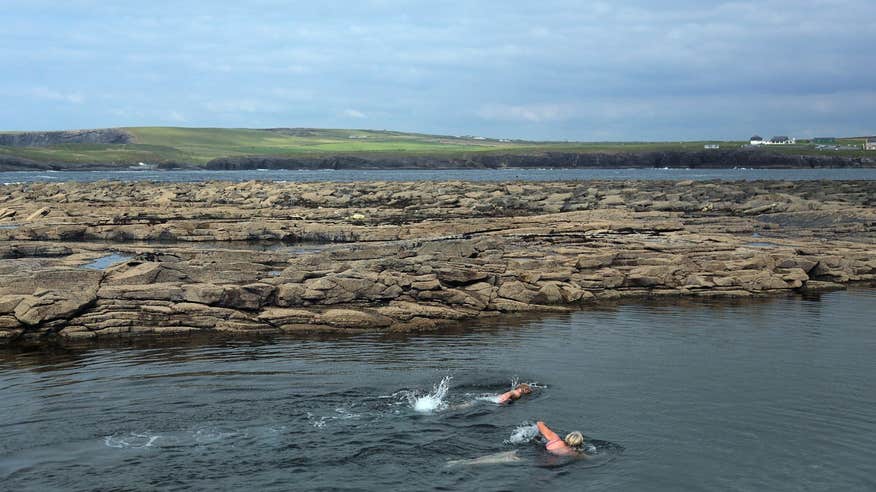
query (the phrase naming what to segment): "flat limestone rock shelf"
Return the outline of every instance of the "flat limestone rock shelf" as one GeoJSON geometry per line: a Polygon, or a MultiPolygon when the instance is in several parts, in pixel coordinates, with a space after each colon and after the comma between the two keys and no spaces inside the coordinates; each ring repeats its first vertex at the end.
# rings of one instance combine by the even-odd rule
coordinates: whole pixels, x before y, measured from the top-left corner
{"type": "Polygon", "coordinates": [[[631,296],[750,296],[806,289],[837,288],[850,282],[876,282],[876,181],[727,182],[611,181],[477,183],[453,182],[282,183],[272,182],[145,183],[141,182],[37,183],[0,186],[0,340],[0,344],[74,342],[136,336],[163,336],[196,333],[266,333],[436,330],[470,319],[522,312],[565,311],[591,303],[631,296]],[[290,251],[221,246],[253,241],[320,244],[318,248],[290,251]],[[101,269],[82,268],[111,250],[131,258],[101,269]]]}

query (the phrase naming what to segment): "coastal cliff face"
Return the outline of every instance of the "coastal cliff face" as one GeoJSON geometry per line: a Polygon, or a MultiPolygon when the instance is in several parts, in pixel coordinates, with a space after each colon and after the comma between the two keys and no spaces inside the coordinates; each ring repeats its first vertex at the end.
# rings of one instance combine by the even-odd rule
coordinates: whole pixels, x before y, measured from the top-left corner
{"type": "Polygon", "coordinates": [[[0,186],[0,344],[72,342],[199,333],[237,335],[319,332],[438,330],[465,320],[529,311],[561,311],[630,296],[744,297],[809,289],[838,288],[849,282],[876,282],[876,183],[872,182],[596,182],[514,183],[417,182],[413,183],[42,183],[0,186]],[[124,255],[117,264],[102,269],[83,266],[110,253],[124,255]]]}
{"type": "Polygon", "coordinates": [[[52,131],[40,132],[28,132],[4,134],[0,134],[0,145],[16,147],[42,147],[66,144],[125,144],[133,142],[133,137],[126,131],[119,129],[94,129],[92,130],[52,131]]]}
{"type": "Polygon", "coordinates": [[[813,168],[876,167],[876,158],[790,155],[753,150],[728,150],[724,151],[675,151],[620,153],[568,153],[554,152],[534,154],[472,154],[461,157],[441,157],[396,155],[377,157],[356,156],[300,157],[257,156],[251,157],[226,157],[214,159],[208,162],[204,168],[215,170],[290,169],[488,169],[511,168],[732,168],[813,168]]]}

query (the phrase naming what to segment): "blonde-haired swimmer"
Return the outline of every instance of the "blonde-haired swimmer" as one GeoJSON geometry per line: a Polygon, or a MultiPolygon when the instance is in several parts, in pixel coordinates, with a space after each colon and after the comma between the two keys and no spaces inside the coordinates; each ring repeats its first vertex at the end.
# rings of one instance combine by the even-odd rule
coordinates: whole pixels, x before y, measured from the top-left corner
{"type": "Polygon", "coordinates": [[[532,393],[532,389],[530,385],[523,383],[516,386],[513,390],[506,392],[502,394],[497,397],[497,403],[502,404],[509,403],[515,400],[519,399],[524,395],[532,393]]]}
{"type": "Polygon", "coordinates": [[[584,437],[582,433],[577,431],[569,433],[563,440],[542,421],[538,421],[536,424],[541,435],[545,437],[548,441],[545,447],[547,451],[553,454],[561,456],[575,456],[584,455],[581,448],[584,443],[584,437]]]}

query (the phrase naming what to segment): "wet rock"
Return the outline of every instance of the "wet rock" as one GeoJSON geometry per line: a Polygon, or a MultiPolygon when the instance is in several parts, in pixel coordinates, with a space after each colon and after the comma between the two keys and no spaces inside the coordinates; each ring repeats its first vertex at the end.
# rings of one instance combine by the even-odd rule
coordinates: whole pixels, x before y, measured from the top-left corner
{"type": "Polygon", "coordinates": [[[320,314],[317,318],[317,322],[331,326],[345,328],[368,329],[389,327],[394,321],[390,318],[374,312],[370,312],[346,309],[330,309],[320,314]]]}
{"type": "Polygon", "coordinates": [[[301,309],[273,308],[268,308],[259,313],[258,318],[274,326],[279,326],[293,324],[304,324],[312,322],[316,318],[316,313],[307,310],[301,309]]]}

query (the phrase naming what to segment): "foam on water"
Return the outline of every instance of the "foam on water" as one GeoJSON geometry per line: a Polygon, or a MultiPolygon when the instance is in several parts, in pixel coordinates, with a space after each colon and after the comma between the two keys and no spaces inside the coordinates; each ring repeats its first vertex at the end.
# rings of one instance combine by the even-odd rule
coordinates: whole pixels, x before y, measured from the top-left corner
{"type": "Polygon", "coordinates": [[[508,439],[503,442],[506,444],[522,444],[530,441],[539,435],[539,432],[536,424],[529,422],[524,422],[524,423],[516,427],[512,432],[508,439]]]}
{"type": "Polygon", "coordinates": [[[247,437],[247,433],[243,433],[233,430],[227,430],[212,426],[205,426],[203,427],[197,428],[192,431],[192,437],[197,444],[211,444],[226,440],[226,439],[236,437],[247,437]]]}
{"type": "Polygon", "coordinates": [[[494,403],[498,404],[499,402],[499,395],[480,395],[482,396],[476,396],[475,401],[482,401],[494,403]]]}
{"type": "Polygon", "coordinates": [[[139,433],[131,432],[131,433],[120,435],[110,435],[104,437],[104,442],[107,447],[125,449],[139,449],[150,448],[162,436],[145,433],[139,433]]]}
{"type": "Polygon", "coordinates": [[[339,420],[353,420],[361,418],[361,414],[351,412],[344,408],[335,408],[335,415],[330,415],[318,416],[310,412],[306,413],[307,418],[311,425],[316,428],[324,428],[328,422],[339,420]]]}

